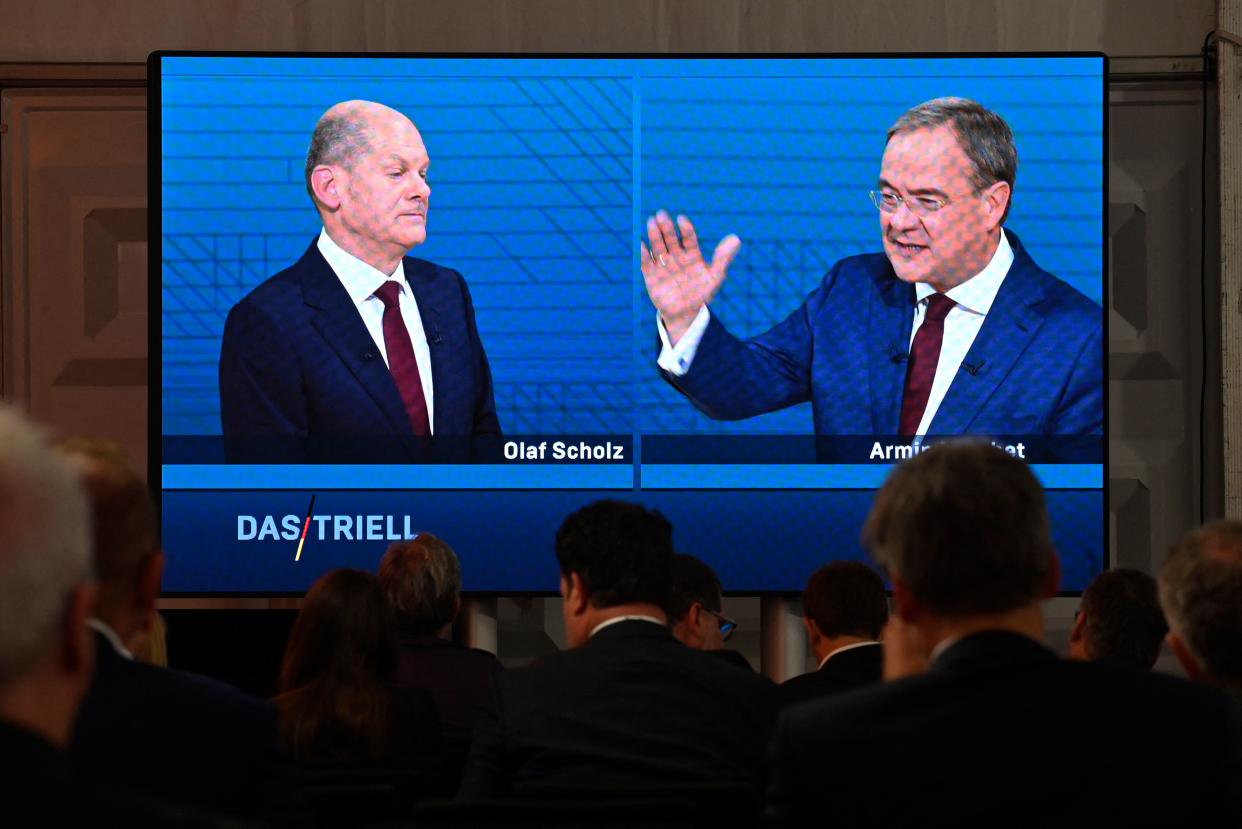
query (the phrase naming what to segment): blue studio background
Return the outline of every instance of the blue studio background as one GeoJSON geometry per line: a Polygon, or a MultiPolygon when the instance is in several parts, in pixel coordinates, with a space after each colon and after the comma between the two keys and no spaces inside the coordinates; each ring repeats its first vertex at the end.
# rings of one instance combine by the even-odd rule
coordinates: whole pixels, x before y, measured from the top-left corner
{"type": "MultiPolygon", "coordinates": [[[[876,185],[886,128],[913,104],[947,94],[974,97],[1007,118],[1016,133],[1020,163],[1010,224],[1040,264],[1099,302],[1103,288],[1103,59],[488,59],[187,57],[160,58],[163,435],[219,435],[217,368],[224,317],[245,292],[299,258],[321,227],[302,182],[305,153],[317,117],[335,101],[362,97],[392,105],[416,121],[432,158],[428,241],[412,253],[462,271],[469,284],[493,373],[499,417],[506,434],[810,433],[807,405],[731,425],[708,420],[662,381],[655,370],[655,315],[638,274],[638,241],[645,218],[660,207],[691,216],[708,251],[728,232],[738,233],[745,244],[713,309],[737,335],[757,334],[786,317],[839,257],[880,249],[878,216],[866,193],[876,185]]],[[[316,514],[401,516],[447,539],[462,557],[466,590],[504,593],[556,590],[554,534],[565,514],[600,496],[638,500],[664,511],[675,526],[678,548],[708,560],[731,592],[794,591],[825,560],[864,557],[857,537],[874,485],[844,482],[842,489],[806,489],[775,467],[757,467],[752,490],[639,490],[637,469],[529,466],[530,477],[463,470],[445,490],[431,468],[413,485],[352,467],[337,488],[317,491],[316,514]]],[[[220,468],[211,479],[185,466],[162,496],[167,590],[174,593],[299,593],[332,566],[374,568],[388,541],[311,538],[296,562],[296,542],[283,537],[238,540],[238,515],[303,518],[312,490],[273,486],[271,470],[220,468]]],[[[1102,488],[1049,484],[1048,500],[1068,590],[1081,590],[1103,566],[1106,513],[1102,488]]]]}

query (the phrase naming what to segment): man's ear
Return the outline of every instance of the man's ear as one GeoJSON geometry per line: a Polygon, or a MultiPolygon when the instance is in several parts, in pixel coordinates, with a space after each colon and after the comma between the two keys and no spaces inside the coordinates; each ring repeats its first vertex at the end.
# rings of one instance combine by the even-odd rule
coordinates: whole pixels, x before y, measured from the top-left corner
{"type": "Polygon", "coordinates": [[[988,187],[983,191],[985,216],[985,220],[989,231],[1000,225],[1002,219],[1009,204],[1011,196],[1011,186],[1005,182],[996,182],[988,187]]]}
{"type": "Polygon", "coordinates": [[[578,616],[587,612],[590,598],[589,593],[580,574],[571,572],[564,577],[565,585],[564,597],[565,603],[571,615],[578,616]]]}
{"type": "Polygon", "coordinates": [[[892,574],[893,614],[900,618],[903,622],[911,622],[921,615],[921,605],[911,591],[898,576],[892,574]]]}
{"type": "Polygon", "coordinates": [[[1054,549],[1051,554],[1051,563],[1043,585],[1042,584],[1040,599],[1048,599],[1056,597],[1060,587],[1062,571],[1059,555],[1054,549]]]}
{"type": "Polygon", "coordinates": [[[459,595],[454,601],[451,614],[450,624],[456,621],[462,606],[462,601],[459,595]]]}
{"type": "Polygon", "coordinates": [[[320,164],[313,169],[310,179],[311,188],[318,202],[325,208],[329,210],[336,210],[340,205],[341,201],[340,188],[343,184],[335,169],[330,166],[320,164]]]}
{"type": "Polygon", "coordinates": [[[1171,632],[1166,635],[1166,642],[1183,668],[1187,676],[1191,681],[1212,684],[1212,679],[1198,658],[1183,639],[1175,633],[1171,632]]]}
{"type": "Polygon", "coordinates": [[[70,594],[66,601],[64,623],[59,656],[60,668],[64,674],[88,677],[93,673],[95,662],[95,654],[93,634],[87,623],[92,614],[96,603],[97,585],[93,582],[86,582],[77,586],[70,594]]]}
{"type": "Polygon", "coordinates": [[[165,555],[162,550],[157,550],[148,556],[141,564],[135,594],[135,612],[138,619],[138,632],[145,634],[150,632],[153,626],[156,613],[156,603],[159,595],[165,560],[165,555]]]}
{"type": "Polygon", "coordinates": [[[802,620],[807,633],[810,644],[814,647],[817,642],[822,638],[822,634],[816,622],[811,618],[804,616],[802,620]]]}

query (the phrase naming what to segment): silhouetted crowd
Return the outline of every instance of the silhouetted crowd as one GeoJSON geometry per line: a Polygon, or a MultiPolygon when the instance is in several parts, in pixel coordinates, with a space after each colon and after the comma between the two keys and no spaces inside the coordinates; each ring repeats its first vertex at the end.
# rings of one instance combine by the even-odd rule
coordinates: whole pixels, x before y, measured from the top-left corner
{"type": "Polygon", "coordinates": [[[339,568],[318,578],[303,600],[287,644],[274,701],[259,700],[213,679],[157,666],[138,656],[153,640],[164,557],[152,494],[115,446],[82,439],[54,443],[17,413],[4,408],[0,415],[0,817],[3,826],[440,826],[673,827],[980,825],[1237,826],[1242,818],[1242,522],[1223,521],[1191,531],[1170,551],[1157,579],[1135,570],[1107,570],[1083,593],[1065,661],[1045,644],[1043,601],[1058,594],[1060,570],[1041,486],[1025,464],[986,443],[939,445],[897,468],[876,496],[862,533],[871,560],[830,563],[810,575],[802,599],[803,623],[819,668],[777,686],[726,645],[738,624],[723,614],[722,585],[708,564],[673,550],[673,527],[660,513],[623,501],[596,501],[567,516],[555,539],[567,647],[520,669],[504,669],[493,654],[453,643],[450,632],[461,607],[462,566],[448,543],[428,533],[391,545],[373,573],[339,568]],[[1165,641],[1189,680],[1151,670],[1165,641]]]}

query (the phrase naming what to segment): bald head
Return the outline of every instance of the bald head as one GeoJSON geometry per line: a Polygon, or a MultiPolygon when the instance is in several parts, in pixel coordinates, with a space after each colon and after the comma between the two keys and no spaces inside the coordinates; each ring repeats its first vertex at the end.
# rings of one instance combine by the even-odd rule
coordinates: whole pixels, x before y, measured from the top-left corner
{"type": "Polygon", "coordinates": [[[416,129],[410,119],[401,113],[383,104],[362,100],[349,100],[332,105],[319,119],[314,130],[306,159],[305,178],[308,193],[318,208],[321,204],[315,193],[311,181],[314,170],[321,165],[339,166],[352,170],[360,157],[371,150],[377,131],[406,128],[416,129]]]}

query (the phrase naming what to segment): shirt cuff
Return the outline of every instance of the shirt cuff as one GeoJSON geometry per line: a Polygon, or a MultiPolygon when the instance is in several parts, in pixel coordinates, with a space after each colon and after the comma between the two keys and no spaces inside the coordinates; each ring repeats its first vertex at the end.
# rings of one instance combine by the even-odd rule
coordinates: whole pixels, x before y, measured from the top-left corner
{"type": "Polygon", "coordinates": [[[700,310],[687,330],[675,345],[671,343],[664,323],[657,312],[657,327],[662,347],[657,363],[660,368],[672,375],[680,377],[687,373],[695,356],[698,347],[710,321],[710,312],[705,304],[700,310]]]}

